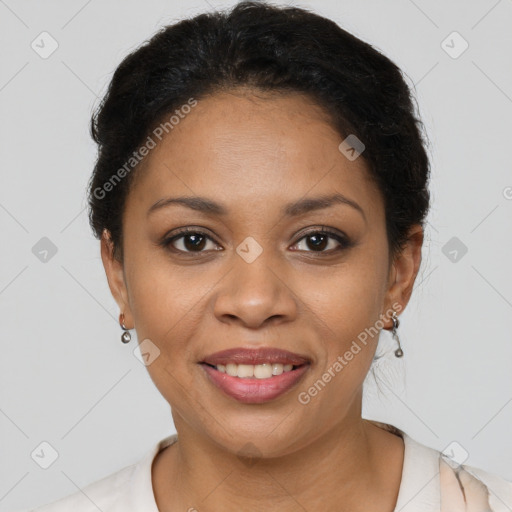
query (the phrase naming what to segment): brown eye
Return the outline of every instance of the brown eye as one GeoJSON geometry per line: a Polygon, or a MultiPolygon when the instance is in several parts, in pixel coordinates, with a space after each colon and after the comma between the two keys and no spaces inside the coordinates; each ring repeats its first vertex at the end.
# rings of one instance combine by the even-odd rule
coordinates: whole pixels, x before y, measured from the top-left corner
{"type": "Polygon", "coordinates": [[[349,240],[339,234],[328,231],[313,231],[304,236],[297,242],[298,250],[304,250],[307,252],[333,252],[350,246],[349,240]],[[300,247],[302,243],[302,248],[300,247]]]}
{"type": "Polygon", "coordinates": [[[210,237],[204,233],[199,231],[183,230],[177,234],[163,241],[163,245],[167,247],[171,246],[173,250],[178,252],[191,253],[197,252],[198,253],[203,252],[208,243],[211,242],[214,246],[209,248],[215,250],[216,245],[210,237]]]}

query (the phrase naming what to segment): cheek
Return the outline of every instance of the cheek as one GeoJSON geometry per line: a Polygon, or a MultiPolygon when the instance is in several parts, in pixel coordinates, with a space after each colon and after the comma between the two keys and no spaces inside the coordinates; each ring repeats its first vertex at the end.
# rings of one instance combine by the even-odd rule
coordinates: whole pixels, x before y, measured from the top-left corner
{"type": "MultiPolygon", "coordinates": [[[[127,275],[130,285],[130,304],[139,341],[148,340],[157,347],[152,349],[157,355],[146,368],[153,382],[164,398],[175,406],[185,399],[184,389],[193,389],[193,376],[192,365],[195,360],[190,341],[194,339],[194,332],[200,321],[201,298],[207,292],[203,288],[204,282],[193,282],[183,273],[169,264],[164,264],[157,258],[150,258],[132,253],[132,260],[126,263],[127,275]]],[[[186,407],[185,401],[181,406],[186,407]]]]}
{"type": "Polygon", "coordinates": [[[359,256],[332,270],[328,278],[322,279],[322,286],[318,286],[320,280],[316,280],[317,286],[308,286],[309,278],[305,278],[301,296],[307,301],[307,309],[320,343],[316,350],[319,360],[319,365],[312,381],[298,390],[310,397],[310,405],[315,410],[311,417],[320,418],[325,425],[332,423],[332,409],[342,412],[348,410],[356,399],[370,368],[378,341],[381,327],[378,321],[384,296],[384,282],[383,265],[364,250],[359,256]]]}
{"type": "Polygon", "coordinates": [[[197,265],[177,265],[172,263],[163,250],[152,248],[145,249],[134,247],[125,262],[125,266],[129,285],[130,304],[139,340],[149,339],[160,349],[162,358],[159,363],[172,364],[175,369],[178,364],[185,369],[187,362],[195,363],[197,354],[191,352],[195,346],[193,341],[197,332],[204,323],[205,309],[209,296],[217,283],[222,272],[220,268],[209,267],[209,271],[199,271],[197,265]]]}
{"type": "Polygon", "coordinates": [[[318,320],[328,338],[335,341],[332,345],[330,351],[335,350],[339,352],[362,332],[371,326],[378,320],[384,298],[386,280],[385,263],[373,256],[379,252],[360,247],[343,264],[330,268],[327,274],[320,276],[314,273],[302,272],[301,277],[301,290],[300,295],[307,307],[318,320]]]}

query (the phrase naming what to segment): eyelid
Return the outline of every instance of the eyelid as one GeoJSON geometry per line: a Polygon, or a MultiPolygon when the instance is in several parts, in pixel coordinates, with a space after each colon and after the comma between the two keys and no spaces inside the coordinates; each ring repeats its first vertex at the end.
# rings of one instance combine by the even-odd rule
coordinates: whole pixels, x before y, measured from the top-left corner
{"type": "Polygon", "coordinates": [[[204,237],[217,245],[219,245],[216,241],[213,236],[208,233],[204,228],[195,228],[191,226],[179,229],[174,234],[170,235],[165,234],[160,243],[158,244],[166,248],[172,247],[169,249],[176,253],[181,254],[193,255],[194,254],[205,254],[210,251],[184,251],[176,248],[172,246],[173,242],[180,239],[185,237],[188,234],[196,234],[204,237]]]}
{"type": "MultiPolygon", "coordinates": [[[[334,249],[319,251],[306,251],[298,250],[298,252],[325,254],[331,254],[349,248],[353,246],[353,241],[344,233],[336,229],[325,226],[307,228],[297,235],[296,239],[292,246],[293,247],[309,236],[317,234],[326,235],[330,238],[338,241],[338,247],[334,249]]],[[[215,238],[211,235],[203,228],[189,226],[180,229],[172,235],[165,235],[159,244],[166,248],[171,247],[173,252],[180,254],[185,254],[189,255],[198,254],[196,255],[209,253],[212,251],[183,251],[172,246],[173,242],[182,238],[189,234],[196,234],[204,237],[215,244],[219,245],[215,238]]]]}
{"type": "Polygon", "coordinates": [[[333,239],[337,241],[339,245],[338,248],[325,251],[303,251],[308,253],[329,254],[351,247],[353,243],[346,234],[342,232],[335,229],[324,226],[319,227],[321,228],[311,228],[299,235],[296,241],[293,245],[296,245],[305,238],[312,235],[317,234],[327,235],[328,237],[333,239]]]}

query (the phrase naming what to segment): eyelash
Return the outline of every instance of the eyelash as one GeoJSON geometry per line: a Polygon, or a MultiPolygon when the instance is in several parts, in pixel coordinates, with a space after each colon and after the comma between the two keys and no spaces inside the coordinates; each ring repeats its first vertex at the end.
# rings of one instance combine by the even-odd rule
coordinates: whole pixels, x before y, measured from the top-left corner
{"type": "MultiPolygon", "coordinates": [[[[323,227],[319,230],[312,230],[302,235],[293,245],[296,245],[304,239],[314,235],[325,235],[336,240],[340,245],[340,247],[334,249],[318,251],[309,250],[304,252],[323,254],[328,255],[349,248],[354,244],[347,237],[335,231],[333,231],[328,228],[323,227]]],[[[191,228],[183,228],[171,237],[167,237],[163,239],[160,245],[174,252],[190,255],[208,252],[203,250],[199,251],[185,251],[172,247],[172,243],[179,239],[191,234],[202,236],[215,243],[217,243],[207,234],[199,229],[191,228]]]]}

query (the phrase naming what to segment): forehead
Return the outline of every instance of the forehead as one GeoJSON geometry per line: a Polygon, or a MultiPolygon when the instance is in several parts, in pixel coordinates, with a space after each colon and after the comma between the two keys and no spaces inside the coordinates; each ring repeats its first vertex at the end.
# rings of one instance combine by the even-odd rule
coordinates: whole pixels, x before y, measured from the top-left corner
{"type": "Polygon", "coordinates": [[[187,194],[214,197],[224,203],[239,207],[249,204],[254,207],[268,208],[272,204],[292,200],[308,195],[332,194],[337,191],[355,200],[371,213],[379,214],[380,195],[369,175],[364,159],[349,160],[337,149],[343,138],[333,126],[327,112],[306,96],[298,93],[282,95],[254,92],[242,90],[218,93],[197,101],[197,105],[158,140],[154,135],[156,147],[146,156],[138,170],[132,193],[146,204],[157,201],[167,195],[187,194]]]}

